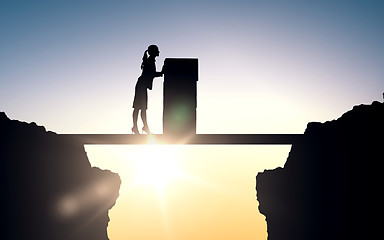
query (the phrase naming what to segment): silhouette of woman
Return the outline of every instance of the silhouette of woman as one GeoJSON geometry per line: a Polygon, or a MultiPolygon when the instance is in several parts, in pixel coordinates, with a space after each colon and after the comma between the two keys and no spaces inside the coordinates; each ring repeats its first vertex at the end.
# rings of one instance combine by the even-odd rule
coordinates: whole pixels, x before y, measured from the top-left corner
{"type": "Polygon", "coordinates": [[[142,73],[138,80],[136,84],[135,90],[135,94],[133,104],[134,111],[133,112],[133,123],[132,132],[135,134],[140,134],[138,130],[137,124],[139,109],[141,112],[141,117],[143,124],[142,131],[150,135],[150,131],[148,126],[146,114],[148,98],[147,93],[147,88],[152,90],[153,80],[156,77],[160,77],[163,75],[162,72],[156,72],[155,58],[160,55],[159,48],[155,45],[150,45],[144,53],[142,60],[142,66],[141,64],[142,73]]]}

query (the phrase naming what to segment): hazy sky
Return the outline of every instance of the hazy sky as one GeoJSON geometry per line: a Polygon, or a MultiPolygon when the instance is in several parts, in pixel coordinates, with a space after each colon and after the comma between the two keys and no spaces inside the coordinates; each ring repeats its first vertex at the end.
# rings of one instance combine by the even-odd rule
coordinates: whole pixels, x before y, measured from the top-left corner
{"type": "MultiPolygon", "coordinates": [[[[130,133],[132,105],[135,84],[140,73],[141,57],[149,44],[158,44],[161,53],[156,66],[160,70],[166,57],[191,57],[199,59],[199,67],[197,132],[202,133],[302,133],[309,121],[325,121],[335,119],[355,105],[382,99],[381,95],[384,90],[384,1],[356,0],[291,1],[275,0],[238,0],[210,1],[204,0],[150,1],[130,1],[73,0],[57,1],[1,0],[0,5],[0,111],[5,111],[10,118],[36,123],[58,133],[130,133]]],[[[243,204],[265,224],[262,216],[258,215],[254,189],[254,178],[258,171],[283,165],[288,149],[266,150],[251,167],[248,160],[256,157],[255,150],[232,148],[234,153],[205,148],[201,151],[186,150],[181,155],[200,159],[195,167],[185,167],[185,171],[190,171],[200,179],[218,176],[215,184],[226,186],[228,193],[238,194],[239,184],[223,184],[227,176],[204,171],[204,152],[208,159],[222,158],[228,163],[223,171],[247,182],[243,200],[233,202],[234,206],[243,204]]],[[[130,183],[129,167],[122,165],[125,158],[132,159],[132,148],[116,150],[87,147],[93,165],[118,171],[123,179],[122,189],[127,189],[130,183]],[[121,152],[120,156],[111,156],[111,152],[121,152]]],[[[149,93],[149,126],[154,133],[162,133],[162,78],[155,79],[154,88],[149,93]]],[[[115,209],[111,222],[113,240],[127,239],[132,230],[128,227],[141,212],[134,216],[115,209]]],[[[248,238],[265,237],[265,225],[254,223],[256,229],[262,229],[258,236],[254,231],[248,238]]],[[[120,199],[130,199],[143,193],[122,190],[120,199]]],[[[120,209],[132,209],[132,202],[119,200],[120,209]]],[[[198,188],[194,200],[207,195],[206,188],[198,188]]],[[[236,224],[221,221],[217,228],[228,229],[236,224]]],[[[216,202],[224,197],[213,193],[209,201],[216,202]]],[[[229,206],[223,203],[224,207],[212,210],[215,214],[229,206]]],[[[172,223],[167,227],[156,225],[159,229],[172,229],[172,223]]],[[[137,230],[137,234],[146,233],[147,228],[137,230]]],[[[163,239],[173,239],[168,231],[163,239]]],[[[144,236],[135,235],[136,239],[148,239],[144,236]]],[[[247,218],[239,213],[236,219],[247,218]]],[[[139,196],[134,202],[143,203],[139,196]]],[[[234,239],[228,231],[226,237],[234,239]]],[[[174,233],[178,238],[185,236],[174,233]]]]}
{"type": "MultiPolygon", "coordinates": [[[[215,1],[58,1],[4,1],[0,2],[0,108],[13,118],[37,122],[56,132],[129,132],[131,124],[131,108],[135,84],[140,72],[142,54],[149,44],[158,44],[161,52],[156,64],[160,70],[165,57],[194,57],[199,59],[198,112],[198,132],[303,132],[308,121],[323,121],[335,118],[356,104],[380,100],[383,89],[384,31],[384,1],[378,1],[215,1]]],[[[162,88],[162,79],[157,79],[153,90],[149,94],[149,122],[153,132],[161,132],[162,88]]]]}

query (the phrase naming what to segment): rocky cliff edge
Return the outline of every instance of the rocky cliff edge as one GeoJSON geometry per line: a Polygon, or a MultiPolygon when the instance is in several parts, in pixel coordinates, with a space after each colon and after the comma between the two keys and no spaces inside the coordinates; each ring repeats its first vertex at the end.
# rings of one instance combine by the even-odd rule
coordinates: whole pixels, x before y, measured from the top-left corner
{"type": "Polygon", "coordinates": [[[384,144],[384,103],[374,102],[370,105],[362,105],[356,106],[336,120],[323,123],[309,123],[304,134],[303,140],[293,145],[288,158],[284,167],[265,171],[257,175],[256,183],[257,197],[259,204],[259,211],[266,216],[268,236],[268,240],[359,239],[373,239],[382,235],[380,222],[382,211],[383,176],[384,144]]]}
{"type": "Polygon", "coordinates": [[[91,167],[82,144],[68,138],[46,131],[44,127],[38,126],[34,123],[27,123],[9,119],[5,113],[0,113],[0,157],[1,221],[0,227],[2,239],[40,239],[59,240],[63,239],[82,240],[108,240],[107,229],[109,219],[107,211],[113,207],[118,196],[121,181],[118,175],[109,171],[91,167]]]}

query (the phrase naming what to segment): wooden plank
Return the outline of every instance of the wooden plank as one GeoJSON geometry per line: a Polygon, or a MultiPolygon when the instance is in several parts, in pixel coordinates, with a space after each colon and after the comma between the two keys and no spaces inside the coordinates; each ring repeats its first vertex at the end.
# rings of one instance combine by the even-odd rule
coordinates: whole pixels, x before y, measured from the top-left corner
{"type": "Polygon", "coordinates": [[[61,136],[69,137],[84,144],[98,144],[105,145],[128,144],[180,144],[209,145],[232,145],[245,144],[252,145],[257,144],[288,145],[298,141],[302,138],[303,134],[197,134],[187,137],[173,136],[158,134],[144,135],[122,134],[58,134],[61,136]]]}

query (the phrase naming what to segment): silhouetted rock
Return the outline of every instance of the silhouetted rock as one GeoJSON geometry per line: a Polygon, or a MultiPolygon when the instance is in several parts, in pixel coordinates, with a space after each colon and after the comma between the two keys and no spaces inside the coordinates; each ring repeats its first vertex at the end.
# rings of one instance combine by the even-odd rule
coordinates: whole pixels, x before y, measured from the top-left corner
{"type": "Polygon", "coordinates": [[[274,170],[267,170],[257,175],[257,182],[256,189],[260,212],[266,216],[268,235],[268,240],[351,239],[372,239],[382,235],[380,225],[382,209],[381,197],[382,193],[382,160],[384,160],[384,103],[374,102],[370,105],[364,105],[356,106],[337,120],[323,123],[309,123],[305,132],[303,141],[293,145],[284,168],[278,168],[274,170]]]}
{"type": "Polygon", "coordinates": [[[32,123],[26,123],[8,119],[5,113],[0,113],[0,165],[1,207],[1,239],[33,239],[40,239],[59,240],[63,239],[84,240],[107,240],[107,226],[109,221],[108,210],[113,207],[118,196],[121,181],[118,175],[109,171],[92,168],[88,160],[82,144],[76,142],[72,139],[60,136],[52,132],[46,132],[45,128],[32,123]]]}

